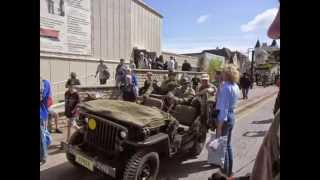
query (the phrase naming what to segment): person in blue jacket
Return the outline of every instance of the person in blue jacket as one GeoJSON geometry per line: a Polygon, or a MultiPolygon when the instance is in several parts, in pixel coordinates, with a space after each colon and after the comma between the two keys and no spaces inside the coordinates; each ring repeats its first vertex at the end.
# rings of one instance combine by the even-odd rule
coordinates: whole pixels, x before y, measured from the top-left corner
{"type": "Polygon", "coordinates": [[[47,154],[48,156],[47,150],[48,146],[46,141],[45,132],[47,126],[47,122],[49,114],[49,107],[52,103],[51,91],[51,87],[49,81],[44,79],[40,77],[40,163],[43,164],[46,162],[47,154]]]}

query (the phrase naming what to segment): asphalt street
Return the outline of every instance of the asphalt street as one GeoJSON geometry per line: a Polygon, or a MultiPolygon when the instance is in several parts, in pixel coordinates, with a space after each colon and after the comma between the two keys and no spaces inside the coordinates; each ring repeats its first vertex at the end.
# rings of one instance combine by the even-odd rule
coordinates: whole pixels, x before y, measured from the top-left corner
{"type": "MultiPolygon", "coordinates": [[[[244,175],[251,171],[257,152],[265,134],[270,126],[273,116],[272,111],[275,99],[275,96],[272,97],[237,115],[236,124],[234,130],[233,129],[232,141],[234,157],[234,166],[233,170],[236,176],[239,175],[244,175]]],[[[159,177],[160,180],[207,180],[210,175],[217,170],[210,167],[207,163],[207,149],[204,149],[198,157],[191,159],[182,159],[178,158],[172,159],[162,159],[160,165],[161,167],[159,177]]],[[[40,167],[40,180],[47,180],[107,180],[112,178],[101,177],[90,173],[90,172],[75,168],[69,163],[67,161],[63,152],[58,149],[56,145],[53,145],[49,151],[48,163],[40,167]]],[[[212,132],[209,132],[207,140],[211,138],[212,132]]]]}

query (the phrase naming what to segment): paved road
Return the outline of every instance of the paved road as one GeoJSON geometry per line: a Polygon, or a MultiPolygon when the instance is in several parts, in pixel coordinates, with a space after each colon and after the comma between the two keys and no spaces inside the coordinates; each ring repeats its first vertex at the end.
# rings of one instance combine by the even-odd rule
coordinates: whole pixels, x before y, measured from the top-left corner
{"type": "MultiPolygon", "coordinates": [[[[238,115],[233,135],[232,143],[234,148],[234,172],[238,175],[244,175],[251,171],[257,151],[267,130],[271,123],[271,118],[273,117],[272,110],[275,98],[276,97],[272,97],[250,109],[247,110],[238,115]]],[[[180,159],[162,160],[161,162],[160,179],[167,180],[191,180],[196,179],[201,180],[205,180],[217,169],[213,169],[207,165],[207,151],[205,148],[198,157],[199,158],[186,160],[180,159]]],[[[66,161],[64,154],[62,152],[54,148],[50,150],[49,162],[40,168],[40,180],[61,180],[65,179],[72,180],[108,180],[105,178],[96,176],[85,171],[78,170],[66,161]]],[[[210,137],[211,133],[207,135],[210,137]]]]}

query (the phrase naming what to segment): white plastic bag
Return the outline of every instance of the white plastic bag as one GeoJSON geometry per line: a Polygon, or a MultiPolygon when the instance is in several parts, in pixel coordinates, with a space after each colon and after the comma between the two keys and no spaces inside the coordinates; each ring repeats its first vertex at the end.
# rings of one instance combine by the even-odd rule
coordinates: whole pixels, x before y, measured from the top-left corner
{"type": "Polygon", "coordinates": [[[213,149],[212,150],[216,151],[218,149],[219,143],[219,139],[215,139],[209,143],[209,147],[213,149]]]}
{"type": "Polygon", "coordinates": [[[225,157],[227,142],[227,136],[221,136],[220,138],[216,139],[214,134],[212,136],[207,146],[208,154],[208,163],[222,167],[224,167],[225,157]]]}

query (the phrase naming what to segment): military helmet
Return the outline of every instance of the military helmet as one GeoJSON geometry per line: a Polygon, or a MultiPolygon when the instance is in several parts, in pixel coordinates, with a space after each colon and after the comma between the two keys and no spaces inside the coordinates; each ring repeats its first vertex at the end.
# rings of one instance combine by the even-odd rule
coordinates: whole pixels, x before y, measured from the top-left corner
{"type": "Polygon", "coordinates": [[[187,77],[182,77],[180,81],[180,82],[181,85],[185,85],[190,83],[190,79],[187,77]]]}

